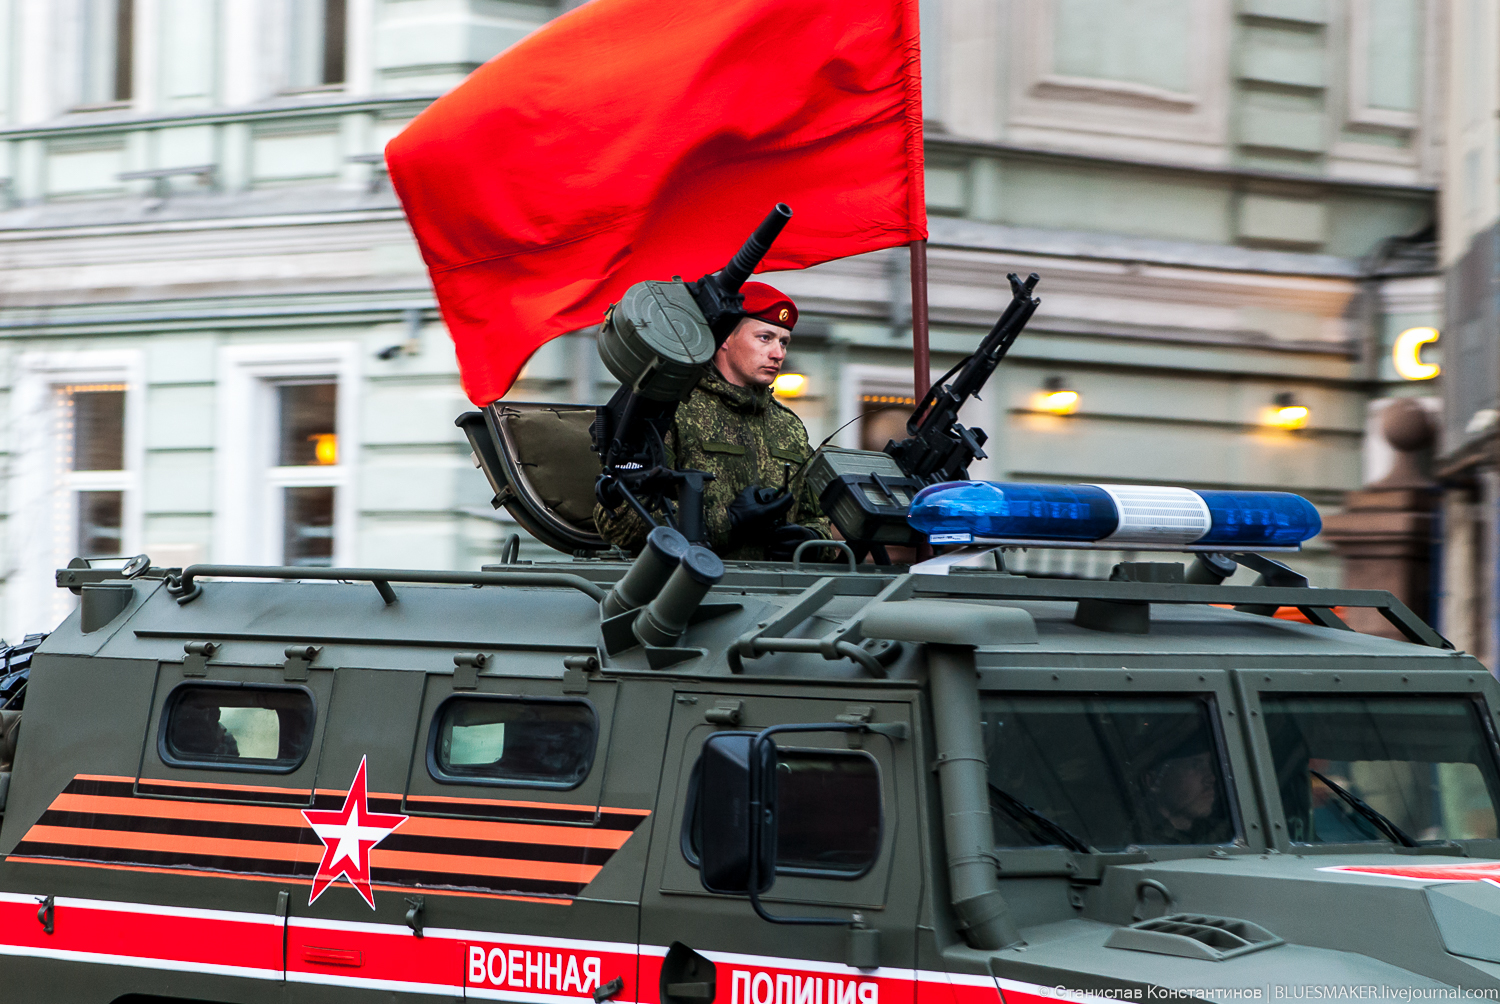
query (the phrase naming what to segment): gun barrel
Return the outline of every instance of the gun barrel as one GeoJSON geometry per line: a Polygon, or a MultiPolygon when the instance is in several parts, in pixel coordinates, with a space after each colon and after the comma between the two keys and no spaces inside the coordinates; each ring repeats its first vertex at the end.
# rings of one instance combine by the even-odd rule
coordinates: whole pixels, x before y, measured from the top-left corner
{"type": "Polygon", "coordinates": [[[727,295],[737,293],[743,283],[747,281],[794,213],[785,203],[778,203],[725,267],[720,278],[720,286],[727,295]]]}

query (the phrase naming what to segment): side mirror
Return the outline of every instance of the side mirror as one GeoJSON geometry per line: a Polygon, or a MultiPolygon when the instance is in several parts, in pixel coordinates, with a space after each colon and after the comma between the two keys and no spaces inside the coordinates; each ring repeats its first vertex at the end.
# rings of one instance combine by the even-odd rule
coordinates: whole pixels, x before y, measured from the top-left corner
{"type": "Polygon", "coordinates": [[[699,869],[702,886],[712,893],[749,894],[753,879],[756,895],[769,891],[775,880],[776,836],[776,745],[751,733],[715,733],[705,740],[701,757],[697,810],[700,826],[699,869]]]}

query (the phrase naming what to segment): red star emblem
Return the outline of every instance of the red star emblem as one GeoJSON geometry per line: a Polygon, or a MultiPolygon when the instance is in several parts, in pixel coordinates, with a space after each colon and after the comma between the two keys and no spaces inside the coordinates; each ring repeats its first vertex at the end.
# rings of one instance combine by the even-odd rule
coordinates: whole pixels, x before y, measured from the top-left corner
{"type": "Polygon", "coordinates": [[[372,849],[410,817],[396,814],[373,813],[369,811],[366,783],[366,762],[363,758],[340,810],[302,810],[302,814],[324,845],[324,851],[310,892],[309,905],[316,901],[325,890],[341,876],[345,876],[371,908],[375,908],[371,885],[369,855],[372,849]]]}

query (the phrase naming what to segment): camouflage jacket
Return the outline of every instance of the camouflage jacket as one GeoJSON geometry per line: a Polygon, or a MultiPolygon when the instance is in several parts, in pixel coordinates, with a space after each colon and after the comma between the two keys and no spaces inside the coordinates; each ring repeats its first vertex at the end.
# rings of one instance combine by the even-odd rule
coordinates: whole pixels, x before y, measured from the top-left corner
{"type": "MultiPolygon", "coordinates": [[[[690,396],[678,409],[666,442],[670,465],[678,469],[707,471],[716,477],[705,486],[705,515],[710,547],[724,559],[763,560],[763,546],[755,541],[730,550],[728,507],[741,490],[752,483],[775,489],[783,484],[786,465],[790,463],[793,476],[790,490],[797,496],[786,521],[807,526],[824,538],[831,537],[831,528],[799,469],[811,454],[806,428],[793,412],[775,400],[769,388],[740,387],[728,383],[712,365],[690,396]]],[[[623,506],[613,514],[596,504],[595,522],[603,538],[635,554],[644,545],[646,526],[636,513],[623,506]]]]}

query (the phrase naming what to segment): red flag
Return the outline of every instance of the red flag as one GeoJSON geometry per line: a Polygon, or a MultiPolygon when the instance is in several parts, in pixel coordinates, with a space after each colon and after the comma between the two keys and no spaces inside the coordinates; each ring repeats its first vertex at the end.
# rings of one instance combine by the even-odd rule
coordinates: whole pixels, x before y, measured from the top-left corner
{"type": "Polygon", "coordinates": [[[598,324],[606,306],[636,281],[681,275],[690,280],[722,267],[776,202],[789,203],[796,214],[762,265],[765,270],[797,268],[926,238],[916,0],[593,0],[539,30],[483,67],[421,114],[385,148],[390,173],[424,255],[446,323],[455,340],[464,389],[481,406],[504,395],[535,348],[559,334],[598,324]]]}

